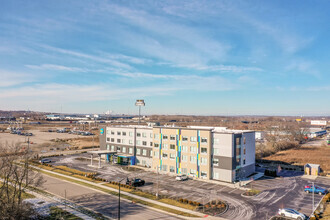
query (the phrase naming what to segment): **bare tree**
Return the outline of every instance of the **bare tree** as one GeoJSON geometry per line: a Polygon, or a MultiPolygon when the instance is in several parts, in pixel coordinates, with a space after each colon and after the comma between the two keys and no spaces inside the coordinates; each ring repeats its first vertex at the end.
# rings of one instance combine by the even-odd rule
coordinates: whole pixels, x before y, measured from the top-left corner
{"type": "Polygon", "coordinates": [[[28,151],[17,145],[0,144],[0,213],[1,219],[13,219],[17,220],[22,219],[28,219],[34,214],[32,208],[27,204],[23,202],[24,197],[24,193],[27,188],[40,186],[42,179],[40,175],[36,172],[31,170],[28,165],[28,161],[31,155],[28,151]]]}

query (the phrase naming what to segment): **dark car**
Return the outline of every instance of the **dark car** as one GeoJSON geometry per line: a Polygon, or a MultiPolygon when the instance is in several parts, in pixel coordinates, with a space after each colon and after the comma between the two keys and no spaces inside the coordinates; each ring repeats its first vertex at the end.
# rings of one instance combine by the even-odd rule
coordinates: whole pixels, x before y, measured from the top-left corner
{"type": "Polygon", "coordinates": [[[145,184],[145,181],[141,179],[137,178],[135,178],[131,180],[127,179],[126,181],[126,185],[135,186],[133,187],[142,186],[145,184]]]}

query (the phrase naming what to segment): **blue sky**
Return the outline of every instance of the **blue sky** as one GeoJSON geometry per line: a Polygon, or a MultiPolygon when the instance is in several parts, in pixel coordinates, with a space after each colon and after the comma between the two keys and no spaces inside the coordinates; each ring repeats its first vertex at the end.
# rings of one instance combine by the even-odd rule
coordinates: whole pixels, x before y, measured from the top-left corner
{"type": "Polygon", "coordinates": [[[101,113],[111,110],[115,113],[136,113],[137,109],[134,105],[135,99],[145,99],[146,105],[142,112],[151,114],[237,115],[241,114],[262,115],[330,115],[330,67],[330,27],[330,1],[272,1],[117,1],[21,0],[10,0],[1,2],[0,14],[0,110],[28,110],[75,113],[101,113]]]}

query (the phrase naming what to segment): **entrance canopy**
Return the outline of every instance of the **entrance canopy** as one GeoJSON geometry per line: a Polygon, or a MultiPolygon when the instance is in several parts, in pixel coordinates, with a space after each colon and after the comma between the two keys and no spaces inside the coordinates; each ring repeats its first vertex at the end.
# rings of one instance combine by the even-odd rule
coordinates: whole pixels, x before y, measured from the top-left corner
{"type": "Polygon", "coordinates": [[[87,153],[94,154],[96,154],[100,156],[101,155],[114,154],[118,153],[115,151],[101,150],[99,151],[87,151],[87,153]]]}

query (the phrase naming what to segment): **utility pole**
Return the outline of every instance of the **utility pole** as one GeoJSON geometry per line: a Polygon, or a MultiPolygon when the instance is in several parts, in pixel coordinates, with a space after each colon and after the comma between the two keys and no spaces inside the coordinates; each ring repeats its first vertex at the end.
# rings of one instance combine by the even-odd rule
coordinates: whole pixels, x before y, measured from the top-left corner
{"type": "Polygon", "coordinates": [[[27,171],[26,176],[26,186],[28,186],[28,174],[29,176],[28,169],[29,169],[28,166],[28,159],[29,147],[30,141],[29,140],[29,136],[28,138],[28,144],[26,154],[26,173],[27,171]]]}
{"type": "Polygon", "coordinates": [[[312,214],[314,214],[314,196],[315,190],[314,181],[313,183],[313,189],[312,193],[313,191],[312,200],[313,203],[312,208],[312,214]]]}
{"type": "Polygon", "coordinates": [[[158,200],[159,192],[159,167],[157,164],[157,191],[156,196],[158,200]]]}
{"type": "Polygon", "coordinates": [[[120,188],[121,190],[120,186],[120,182],[126,178],[124,178],[120,180],[119,183],[119,193],[118,206],[118,220],[120,220],[120,188]]]}

